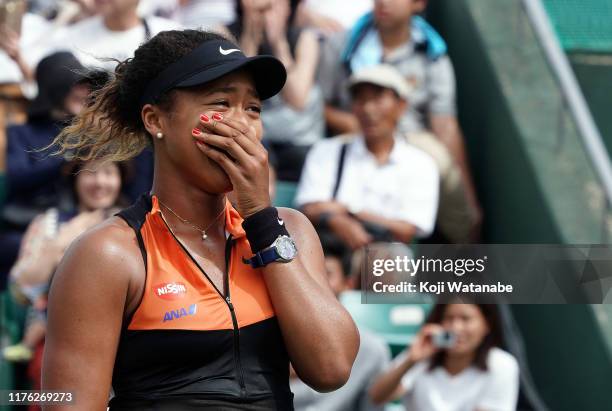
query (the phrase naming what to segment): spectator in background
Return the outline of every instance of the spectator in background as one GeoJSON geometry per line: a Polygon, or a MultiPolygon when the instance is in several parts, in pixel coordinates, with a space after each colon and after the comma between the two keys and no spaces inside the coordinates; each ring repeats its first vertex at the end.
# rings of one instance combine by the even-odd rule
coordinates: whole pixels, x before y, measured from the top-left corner
{"type": "Polygon", "coordinates": [[[393,399],[401,398],[406,409],[424,411],[484,411],[488,410],[505,411],[515,411],[517,402],[519,383],[519,370],[516,358],[499,347],[502,340],[500,323],[496,306],[479,304],[438,304],[433,309],[426,324],[416,337],[412,345],[394,359],[390,368],[384,374],[380,375],[370,389],[371,398],[376,403],[382,404],[393,399]],[[436,335],[449,330],[453,335],[448,348],[441,348],[436,343],[436,335]]]}
{"type": "Polygon", "coordinates": [[[104,68],[108,70],[113,70],[118,61],[122,61],[132,56],[135,50],[139,45],[159,32],[178,28],[178,24],[169,20],[156,17],[141,18],[137,12],[139,0],[98,0],[94,1],[96,15],[69,26],[59,28],[44,46],[49,50],[68,50],[74,53],[81,63],[89,68],[104,68]]]}
{"type": "Polygon", "coordinates": [[[53,29],[52,25],[44,18],[39,15],[32,13],[25,13],[21,21],[21,33],[16,32],[14,29],[4,24],[0,24],[0,83],[23,83],[23,93],[33,98],[37,92],[29,90],[26,84],[35,81],[35,76],[31,67],[35,66],[35,60],[41,58],[35,52],[38,44],[46,39],[51,33],[53,29]]]}
{"type": "Polygon", "coordinates": [[[68,183],[75,198],[75,208],[65,213],[53,207],[35,218],[28,228],[21,244],[18,260],[10,271],[11,290],[18,301],[31,304],[29,319],[22,342],[6,347],[3,352],[4,359],[11,361],[29,361],[34,356],[34,360],[30,365],[33,377],[34,389],[40,389],[40,370],[44,337],[46,330],[46,297],[51,276],[71,242],[82,233],[117,212],[119,206],[125,206],[125,202],[121,202],[120,194],[121,186],[127,175],[126,165],[118,163],[102,163],[95,161],[74,162],[67,167],[68,183]]]}
{"type": "Polygon", "coordinates": [[[38,1],[32,0],[23,2],[27,4],[27,11],[21,16],[17,16],[11,20],[13,24],[0,23],[0,84],[20,84],[22,93],[27,99],[33,99],[36,95],[35,74],[33,70],[41,59],[54,51],[51,47],[50,41],[60,28],[96,14],[95,0],[82,0],[62,1],[48,0],[38,1]],[[18,22],[17,26],[13,25],[16,20],[18,22]]]}
{"type": "Polygon", "coordinates": [[[33,217],[48,208],[59,204],[59,191],[57,185],[63,160],[58,157],[50,156],[52,149],[40,150],[48,146],[63,126],[84,107],[89,90],[88,86],[79,82],[82,78],[83,67],[70,52],[58,52],[43,59],[36,69],[36,76],[39,93],[28,109],[28,119],[25,124],[9,126],[6,131],[7,135],[7,181],[9,185],[8,202],[2,213],[4,220],[15,228],[23,229],[29,224],[33,217]]]}
{"type": "MultiPolygon", "coordinates": [[[[348,381],[342,388],[330,393],[320,393],[305,385],[292,371],[290,383],[291,390],[294,394],[295,411],[371,411],[384,409],[383,405],[377,406],[372,403],[368,395],[368,389],[376,377],[387,368],[390,362],[390,351],[383,339],[365,329],[360,329],[360,347],[348,381]]],[[[330,287],[338,299],[343,291],[355,289],[359,278],[350,275],[350,254],[345,252],[343,248],[330,245],[323,244],[325,255],[325,265],[330,287]]]]}
{"type": "Polygon", "coordinates": [[[311,31],[298,29],[292,25],[296,5],[288,0],[242,0],[238,15],[240,19],[228,26],[228,30],[239,42],[242,49],[246,55],[269,54],[273,55],[283,62],[288,72],[287,82],[280,94],[264,102],[262,115],[265,131],[264,139],[278,159],[277,173],[279,180],[298,181],[307,152],[312,144],[323,138],[324,134],[323,105],[322,94],[315,82],[315,76],[319,53],[319,45],[316,36],[311,31]]]}
{"type": "Polygon", "coordinates": [[[470,173],[462,135],[456,118],[455,99],[455,81],[453,69],[446,51],[446,44],[434,29],[417,14],[423,11],[427,0],[374,0],[374,12],[365,14],[349,31],[332,36],[323,48],[318,80],[324,92],[326,104],[325,115],[328,128],[336,133],[355,132],[359,127],[357,119],[349,112],[350,98],[346,86],[351,73],[382,62],[395,66],[412,86],[411,103],[401,119],[399,128],[402,134],[429,130],[446,146],[461,171],[461,177],[469,203],[475,217],[472,225],[477,226],[480,220],[480,211],[470,173]]]}
{"type": "MultiPolygon", "coordinates": [[[[21,42],[19,34],[3,28],[3,32],[11,35],[4,41],[0,41],[0,46],[20,68],[24,78],[30,77],[31,67],[35,67],[42,58],[51,53],[58,51],[71,51],[84,66],[102,68],[112,70],[115,66],[117,61],[121,61],[131,56],[138,45],[162,30],[176,29],[179,25],[169,20],[156,17],[150,17],[143,19],[137,14],[138,0],[97,0],[93,2],[95,15],[71,25],[63,26],[53,26],[51,31],[47,30],[44,37],[36,36],[37,42],[21,42]]],[[[32,37],[29,33],[29,27],[35,24],[24,25],[24,36],[32,37]]],[[[23,21],[28,24],[28,17],[23,21]]],[[[35,31],[40,32],[40,28],[35,31]]]]}
{"type": "Polygon", "coordinates": [[[328,230],[351,249],[357,249],[376,240],[397,241],[409,244],[415,237],[426,236],[432,232],[437,211],[439,183],[439,175],[434,161],[425,153],[407,144],[398,131],[398,123],[405,110],[410,87],[398,71],[388,64],[366,68],[353,75],[349,81],[353,112],[360,125],[361,131],[347,138],[338,137],[321,141],[315,145],[309,153],[296,195],[296,203],[320,230],[328,230]]]}
{"type": "MultiPolygon", "coordinates": [[[[45,41],[41,41],[36,46],[32,45],[29,50],[12,49],[12,58],[16,61],[22,61],[21,54],[25,52],[31,56],[29,64],[20,64],[25,76],[30,66],[35,65],[40,58],[53,51],[64,50],[72,51],[84,66],[113,70],[118,62],[133,56],[134,50],[142,43],[161,31],[175,29],[180,26],[172,21],[153,16],[142,19],[137,12],[139,0],[94,0],[95,16],[83,20],[73,25],[57,28],[45,41]]],[[[152,184],[153,168],[152,150],[146,149],[134,160],[135,178],[125,190],[133,201],[144,192],[149,190],[152,184]]],[[[12,41],[13,46],[18,38],[12,41]]]]}
{"type": "Polygon", "coordinates": [[[15,261],[23,233],[34,217],[49,208],[55,207],[63,211],[74,208],[74,200],[70,197],[66,186],[61,177],[61,170],[64,163],[64,159],[51,155],[55,149],[49,146],[60,129],[85,106],[90,90],[98,88],[108,77],[105,72],[84,74],[83,68],[73,55],[67,52],[60,52],[51,55],[42,60],[37,69],[39,94],[29,107],[27,124],[8,126],[7,131],[8,140],[7,145],[8,160],[6,180],[8,187],[8,197],[0,215],[3,229],[0,233],[0,247],[4,250],[0,255],[0,288],[3,288],[9,270],[15,261]]]}

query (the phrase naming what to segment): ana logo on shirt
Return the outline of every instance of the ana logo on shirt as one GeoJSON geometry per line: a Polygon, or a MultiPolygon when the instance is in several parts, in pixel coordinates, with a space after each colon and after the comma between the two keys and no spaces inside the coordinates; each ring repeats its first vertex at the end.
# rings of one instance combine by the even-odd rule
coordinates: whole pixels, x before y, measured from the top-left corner
{"type": "Polygon", "coordinates": [[[193,304],[186,308],[183,307],[179,309],[168,311],[164,314],[163,322],[170,321],[181,318],[185,316],[195,315],[197,311],[197,304],[193,304]]]}
{"type": "Polygon", "coordinates": [[[180,282],[172,282],[170,283],[161,283],[155,286],[154,287],[154,293],[160,298],[167,300],[175,300],[183,298],[187,292],[185,284],[180,282]]]}

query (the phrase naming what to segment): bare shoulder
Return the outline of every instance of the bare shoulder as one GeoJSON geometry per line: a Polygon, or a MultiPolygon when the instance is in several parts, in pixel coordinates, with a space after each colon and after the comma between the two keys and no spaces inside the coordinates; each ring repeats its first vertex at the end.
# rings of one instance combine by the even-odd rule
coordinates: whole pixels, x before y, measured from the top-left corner
{"type": "Polygon", "coordinates": [[[90,229],[75,239],[66,252],[56,272],[56,277],[78,275],[81,281],[95,280],[95,282],[100,281],[100,274],[104,274],[102,278],[106,281],[113,280],[119,281],[130,280],[132,276],[142,270],[142,259],[135,234],[131,228],[121,219],[116,216],[111,218],[90,229]]]}
{"type": "Polygon", "coordinates": [[[77,238],[72,244],[66,254],[77,254],[72,258],[92,254],[96,257],[109,258],[111,259],[131,257],[135,255],[139,255],[139,249],[135,234],[132,228],[127,225],[124,220],[118,217],[112,217],[88,230],[77,238]]]}
{"type": "Polygon", "coordinates": [[[134,231],[116,216],[85,232],[72,243],[65,254],[53,278],[49,292],[48,313],[48,323],[43,364],[42,386],[46,389],[71,389],[80,399],[79,409],[106,409],[115,358],[128,303],[131,280],[144,270],[134,231]]]}

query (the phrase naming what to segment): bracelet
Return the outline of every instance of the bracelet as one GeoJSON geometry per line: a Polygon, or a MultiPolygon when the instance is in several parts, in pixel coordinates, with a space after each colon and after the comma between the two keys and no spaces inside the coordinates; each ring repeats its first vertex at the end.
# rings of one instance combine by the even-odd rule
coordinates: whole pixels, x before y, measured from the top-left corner
{"type": "Polygon", "coordinates": [[[267,207],[248,217],[242,222],[242,226],[245,231],[248,240],[253,254],[257,253],[265,248],[269,247],[278,237],[283,235],[290,236],[283,221],[278,215],[278,210],[274,207],[267,207]]]}

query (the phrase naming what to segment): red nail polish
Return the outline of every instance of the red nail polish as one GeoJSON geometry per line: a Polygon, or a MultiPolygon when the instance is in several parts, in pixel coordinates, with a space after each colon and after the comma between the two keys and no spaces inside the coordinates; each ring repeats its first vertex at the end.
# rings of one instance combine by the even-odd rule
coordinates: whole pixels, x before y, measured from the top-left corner
{"type": "Polygon", "coordinates": [[[192,134],[196,136],[197,136],[201,135],[201,131],[197,128],[195,128],[192,130],[192,134]]]}
{"type": "Polygon", "coordinates": [[[209,118],[206,114],[202,114],[200,117],[200,120],[204,122],[209,122],[209,118]]]}
{"type": "Polygon", "coordinates": [[[221,121],[223,118],[223,116],[222,115],[218,113],[214,113],[212,116],[213,119],[217,121],[221,121]]]}

